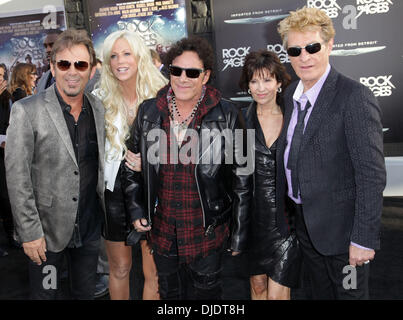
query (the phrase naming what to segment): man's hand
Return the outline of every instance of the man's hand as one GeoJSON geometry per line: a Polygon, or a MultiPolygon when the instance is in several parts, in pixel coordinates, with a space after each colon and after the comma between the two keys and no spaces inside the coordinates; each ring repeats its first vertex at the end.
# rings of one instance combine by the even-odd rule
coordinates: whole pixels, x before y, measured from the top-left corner
{"type": "Polygon", "coordinates": [[[349,250],[349,261],[350,265],[355,267],[356,265],[361,266],[365,263],[367,263],[371,260],[373,260],[375,255],[375,251],[371,249],[369,250],[360,248],[353,245],[350,245],[349,250]]]}
{"type": "Polygon", "coordinates": [[[7,142],[3,141],[0,146],[1,148],[5,148],[6,143],[7,142]]]}
{"type": "Polygon", "coordinates": [[[125,165],[132,170],[137,172],[141,172],[141,158],[140,153],[135,154],[128,150],[126,155],[125,158],[126,162],[125,165]]]}
{"type": "Polygon", "coordinates": [[[46,262],[46,256],[45,252],[47,251],[46,248],[46,242],[44,237],[40,238],[40,239],[29,242],[27,242],[23,243],[23,246],[24,252],[32,261],[38,265],[42,265],[42,262],[46,262]]]}
{"type": "Polygon", "coordinates": [[[150,230],[151,230],[151,226],[148,225],[147,227],[144,226],[148,224],[148,223],[146,219],[144,218],[140,219],[137,219],[133,224],[134,227],[137,232],[146,232],[150,230]]]}
{"type": "Polygon", "coordinates": [[[232,256],[236,256],[240,254],[242,252],[238,251],[232,251],[232,256]]]}

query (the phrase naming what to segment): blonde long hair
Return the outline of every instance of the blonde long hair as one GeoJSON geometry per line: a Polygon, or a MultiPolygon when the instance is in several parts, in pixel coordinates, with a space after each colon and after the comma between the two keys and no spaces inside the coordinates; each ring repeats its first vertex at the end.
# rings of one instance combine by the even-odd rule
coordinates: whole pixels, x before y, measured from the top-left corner
{"type": "MultiPolygon", "coordinates": [[[[136,89],[137,100],[135,108],[136,113],[139,106],[144,100],[155,97],[158,91],[167,84],[167,81],[160,72],[154,65],[151,58],[150,51],[141,38],[136,33],[128,31],[116,31],[111,34],[105,39],[103,49],[103,59],[101,77],[98,86],[100,90],[100,95],[105,107],[105,123],[106,137],[111,145],[113,150],[119,150],[114,138],[118,131],[113,122],[119,114],[123,121],[123,129],[118,139],[123,147],[125,156],[127,149],[125,142],[130,136],[128,121],[121,87],[112,72],[110,65],[112,47],[116,41],[121,38],[127,40],[132,52],[136,58],[138,67],[136,81],[136,89]]],[[[107,156],[112,156],[112,158],[118,158],[122,155],[115,153],[107,156]]]]}

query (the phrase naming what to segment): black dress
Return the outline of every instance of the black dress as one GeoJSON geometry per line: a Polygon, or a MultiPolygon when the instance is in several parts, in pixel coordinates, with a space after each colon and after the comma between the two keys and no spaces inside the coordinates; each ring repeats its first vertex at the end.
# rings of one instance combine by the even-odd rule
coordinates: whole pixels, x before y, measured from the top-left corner
{"type": "Polygon", "coordinates": [[[113,193],[109,190],[105,190],[104,197],[105,195],[106,220],[104,226],[103,235],[106,240],[113,241],[125,241],[131,229],[130,217],[126,213],[124,200],[124,196],[122,191],[121,180],[121,167],[120,167],[116,178],[113,193]]]}
{"type": "Polygon", "coordinates": [[[270,147],[266,146],[265,138],[256,114],[256,104],[254,103],[249,106],[246,118],[248,128],[254,128],[256,136],[255,143],[255,169],[253,183],[254,192],[253,203],[250,225],[249,252],[249,265],[250,275],[266,274],[274,281],[289,287],[299,287],[301,259],[297,240],[294,231],[287,237],[283,237],[280,233],[276,221],[276,147],[277,141],[270,147]]]}

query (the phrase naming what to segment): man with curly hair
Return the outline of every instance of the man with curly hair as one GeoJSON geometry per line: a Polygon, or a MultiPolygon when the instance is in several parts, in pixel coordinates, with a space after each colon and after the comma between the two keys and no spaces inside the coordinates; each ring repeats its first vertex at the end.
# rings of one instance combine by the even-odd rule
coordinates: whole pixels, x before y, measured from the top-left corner
{"type": "MultiPolygon", "coordinates": [[[[159,91],[156,98],[147,100],[140,105],[128,144],[129,151],[141,153],[141,173],[132,171],[124,165],[123,182],[127,208],[137,231],[142,232],[150,231],[150,238],[159,279],[159,290],[161,299],[221,299],[220,273],[222,268],[221,261],[229,233],[229,221],[232,213],[234,217],[234,230],[245,221],[250,197],[249,176],[243,169],[236,156],[234,163],[225,162],[224,157],[213,163],[209,157],[200,163],[200,158],[208,153],[223,156],[226,152],[223,145],[211,143],[208,135],[208,142],[195,139],[193,133],[197,136],[204,130],[214,132],[212,139],[217,142],[225,130],[232,132],[241,127],[242,120],[238,108],[228,101],[222,99],[219,91],[207,84],[211,76],[214,53],[208,42],[203,38],[194,37],[182,39],[172,46],[166,57],[170,72],[170,83],[159,91]],[[199,151],[193,161],[175,157],[175,152],[188,154],[182,150],[195,150],[199,151]],[[155,160],[151,155],[153,149],[160,153],[155,160]],[[156,132],[159,137],[158,143],[150,136],[156,132]]],[[[231,249],[240,251],[239,245],[242,234],[233,238],[231,249]]],[[[233,150],[237,149],[236,141],[233,150]]]]}

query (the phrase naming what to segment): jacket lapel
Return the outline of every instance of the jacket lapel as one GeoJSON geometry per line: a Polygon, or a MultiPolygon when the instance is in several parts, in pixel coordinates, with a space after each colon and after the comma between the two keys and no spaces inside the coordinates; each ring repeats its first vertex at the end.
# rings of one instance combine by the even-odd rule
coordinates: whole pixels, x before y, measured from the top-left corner
{"type": "Polygon", "coordinates": [[[65,119],[63,115],[61,107],[56,95],[54,87],[54,84],[47,89],[46,88],[45,97],[45,106],[51,118],[54,123],[58,133],[60,137],[67,149],[70,155],[77,167],[78,167],[73,147],[69,132],[67,126],[65,119]]]}
{"type": "Polygon", "coordinates": [[[89,93],[85,92],[85,95],[90,103],[93,113],[96,129],[98,146],[99,158],[99,163],[102,173],[104,167],[105,145],[105,124],[104,107],[101,101],[97,99],[95,99],[93,95],[89,93]]]}
{"type": "MultiPolygon", "coordinates": [[[[162,140],[161,134],[163,130],[161,129],[162,121],[162,117],[160,112],[155,112],[154,108],[149,108],[149,110],[145,110],[143,117],[143,123],[148,125],[144,125],[143,130],[146,126],[147,129],[143,132],[145,141],[147,146],[146,150],[152,148],[159,151],[159,155],[161,156],[161,138],[162,140]],[[147,136],[150,131],[155,129],[159,129],[159,131],[152,134],[158,133],[158,141],[154,140],[150,141],[147,140],[147,136]]],[[[159,173],[160,161],[161,159],[155,163],[151,164],[156,175],[159,173]]],[[[169,141],[163,141],[163,144],[165,144],[165,149],[169,141]]]]}
{"type": "MultiPolygon", "coordinates": [[[[259,142],[264,146],[266,146],[266,143],[264,135],[263,130],[260,125],[256,110],[256,102],[252,102],[247,109],[246,114],[246,125],[248,129],[255,129],[255,139],[260,141],[259,142]],[[260,131],[259,128],[260,128],[262,129],[260,131]]],[[[263,148],[262,151],[263,152],[267,153],[267,148],[263,148]]]]}
{"type": "Polygon", "coordinates": [[[322,88],[316,101],[312,111],[305,129],[301,145],[301,150],[303,150],[306,145],[310,140],[320,126],[325,115],[329,113],[331,105],[336,95],[336,86],[338,78],[338,72],[332,68],[322,88]]]}
{"type": "Polygon", "coordinates": [[[293,84],[287,89],[287,93],[284,98],[285,103],[284,108],[283,124],[284,123],[282,130],[278,139],[278,143],[277,148],[278,150],[276,154],[276,159],[278,163],[282,163],[284,161],[281,159],[279,159],[279,157],[283,157],[286,146],[287,140],[286,142],[287,133],[293,110],[294,107],[293,102],[292,96],[298,83],[298,81],[293,84]]]}

